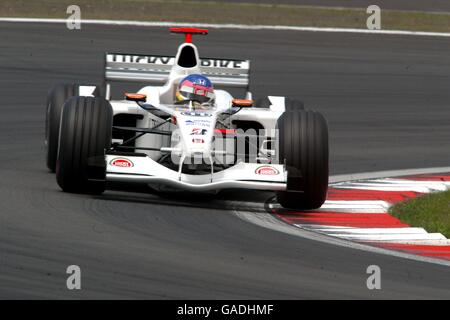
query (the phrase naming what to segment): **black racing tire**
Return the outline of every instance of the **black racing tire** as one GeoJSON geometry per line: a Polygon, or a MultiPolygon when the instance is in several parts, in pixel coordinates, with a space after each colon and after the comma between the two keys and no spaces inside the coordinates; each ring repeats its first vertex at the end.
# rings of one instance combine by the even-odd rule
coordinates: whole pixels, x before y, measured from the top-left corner
{"type": "Polygon", "coordinates": [[[61,125],[56,172],[57,184],[66,192],[92,194],[101,194],[105,189],[106,181],[105,177],[106,173],[105,150],[111,146],[112,133],[113,111],[109,102],[103,98],[97,97],[71,97],[64,105],[61,118],[61,125]]]}
{"type": "Polygon", "coordinates": [[[277,200],[284,208],[301,209],[315,209],[320,207],[325,201],[328,187],[329,169],[328,127],[325,119],[320,113],[309,110],[297,110],[299,111],[284,112],[277,121],[277,125],[279,132],[279,146],[280,162],[285,163],[288,172],[287,183],[287,191],[281,191],[277,192],[277,200]]]}
{"type": "MultiPolygon", "coordinates": [[[[299,101],[300,100],[293,99],[286,97],[285,100],[285,111],[289,112],[290,111],[305,110],[303,102],[299,101]]],[[[270,108],[271,104],[271,103],[268,97],[264,97],[257,100],[255,104],[255,108],[270,108]]]]}
{"type": "MultiPolygon", "coordinates": [[[[61,113],[64,104],[69,98],[79,95],[79,86],[88,84],[68,83],[61,83],[54,86],[47,95],[47,108],[46,113],[45,134],[46,156],[46,163],[48,168],[51,172],[55,172],[56,168],[56,162],[58,146],[59,133],[61,113]]],[[[94,91],[94,96],[101,96],[101,90],[97,85],[94,91]]]]}

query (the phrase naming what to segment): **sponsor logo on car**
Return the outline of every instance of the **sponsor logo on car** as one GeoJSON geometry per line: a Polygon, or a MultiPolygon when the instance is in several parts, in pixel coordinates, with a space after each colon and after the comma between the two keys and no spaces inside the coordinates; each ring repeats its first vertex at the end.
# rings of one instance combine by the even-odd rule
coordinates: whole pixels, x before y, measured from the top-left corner
{"type": "Polygon", "coordinates": [[[211,123],[211,121],[209,120],[196,119],[194,120],[187,120],[186,119],[185,124],[189,126],[194,126],[209,127],[211,123]]]}
{"type": "Polygon", "coordinates": [[[194,138],[193,140],[192,138],[192,143],[204,143],[204,140],[202,139],[194,138]]]}
{"type": "Polygon", "coordinates": [[[182,115],[198,117],[212,117],[212,114],[211,113],[197,112],[181,112],[182,115]]]}
{"type": "Polygon", "coordinates": [[[174,57],[166,56],[155,56],[139,55],[117,54],[108,54],[107,59],[108,57],[108,61],[113,62],[132,63],[155,64],[161,64],[165,65],[174,63],[174,57]]]}
{"type": "MultiPolygon", "coordinates": [[[[171,56],[144,55],[121,54],[116,53],[108,53],[107,56],[107,61],[110,62],[135,63],[146,64],[171,65],[175,64],[175,57],[171,56]]],[[[239,68],[247,69],[249,68],[248,61],[246,60],[216,59],[212,58],[203,58],[200,62],[202,67],[234,68],[241,69],[239,68]]]]}
{"type": "Polygon", "coordinates": [[[207,131],[208,131],[207,129],[197,128],[193,128],[190,134],[191,135],[206,135],[207,131]]]}
{"type": "Polygon", "coordinates": [[[248,68],[247,64],[248,62],[247,61],[237,60],[214,59],[213,59],[202,59],[201,62],[201,66],[210,67],[231,68],[248,68]]]}
{"type": "Polygon", "coordinates": [[[110,165],[118,167],[126,168],[130,168],[134,166],[133,162],[125,158],[115,158],[110,161],[110,165]]]}
{"type": "Polygon", "coordinates": [[[279,171],[275,168],[271,166],[259,166],[255,171],[256,174],[263,175],[278,175],[279,173],[279,171]]]}

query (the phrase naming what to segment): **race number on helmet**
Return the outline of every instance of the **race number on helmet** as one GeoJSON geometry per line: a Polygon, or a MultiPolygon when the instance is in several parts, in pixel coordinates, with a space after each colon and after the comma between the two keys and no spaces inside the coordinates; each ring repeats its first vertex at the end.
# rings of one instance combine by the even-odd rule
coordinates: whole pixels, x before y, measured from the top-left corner
{"type": "Polygon", "coordinates": [[[200,103],[210,103],[214,98],[214,91],[213,86],[210,80],[206,77],[202,75],[196,74],[191,74],[184,78],[180,83],[177,90],[176,97],[177,101],[196,101],[200,103]]]}

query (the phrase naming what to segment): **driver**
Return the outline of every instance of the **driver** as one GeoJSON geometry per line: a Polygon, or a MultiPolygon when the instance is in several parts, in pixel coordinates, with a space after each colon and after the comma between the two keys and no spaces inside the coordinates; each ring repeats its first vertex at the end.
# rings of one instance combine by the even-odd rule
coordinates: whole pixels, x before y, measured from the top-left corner
{"type": "Polygon", "coordinates": [[[176,93],[176,97],[177,103],[181,103],[191,101],[197,106],[202,107],[210,107],[214,102],[214,98],[215,98],[213,86],[210,80],[205,76],[198,74],[191,74],[182,79],[179,84],[176,93]]]}

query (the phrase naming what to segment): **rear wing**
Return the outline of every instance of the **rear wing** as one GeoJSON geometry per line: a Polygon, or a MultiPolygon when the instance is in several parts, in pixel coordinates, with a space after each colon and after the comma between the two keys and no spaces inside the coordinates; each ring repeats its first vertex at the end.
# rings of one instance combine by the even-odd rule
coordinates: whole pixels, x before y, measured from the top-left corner
{"type": "MultiPolygon", "coordinates": [[[[175,56],[146,55],[114,53],[105,53],[105,81],[122,81],[145,82],[160,84],[164,84],[167,80],[170,73],[175,62],[175,56]]],[[[210,79],[214,85],[244,88],[248,90],[249,86],[250,60],[219,59],[213,58],[200,58],[200,71],[210,79]]]]}

